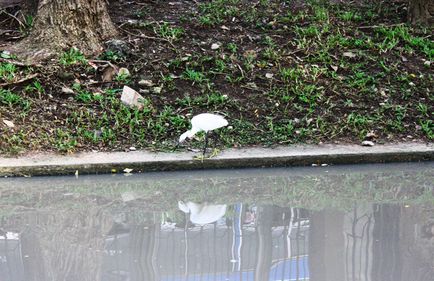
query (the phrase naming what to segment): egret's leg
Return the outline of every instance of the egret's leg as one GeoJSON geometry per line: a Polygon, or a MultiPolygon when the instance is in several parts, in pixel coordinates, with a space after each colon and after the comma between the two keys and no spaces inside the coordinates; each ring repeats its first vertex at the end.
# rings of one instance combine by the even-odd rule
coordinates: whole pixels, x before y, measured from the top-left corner
{"type": "Polygon", "coordinates": [[[208,144],[208,132],[206,132],[205,135],[205,143],[203,151],[203,156],[205,156],[206,151],[208,144]]]}
{"type": "Polygon", "coordinates": [[[172,152],[177,150],[179,148],[180,144],[178,141],[176,145],[173,149],[172,152]]]}

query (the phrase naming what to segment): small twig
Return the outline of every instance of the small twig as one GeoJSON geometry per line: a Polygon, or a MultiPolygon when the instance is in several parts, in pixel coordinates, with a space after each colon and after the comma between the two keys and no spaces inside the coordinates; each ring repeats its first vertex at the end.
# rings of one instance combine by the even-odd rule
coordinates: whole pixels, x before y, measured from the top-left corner
{"type": "Polygon", "coordinates": [[[148,36],[142,33],[138,34],[136,34],[124,29],[125,28],[118,28],[120,29],[126,33],[133,36],[137,37],[142,38],[159,41],[164,41],[170,44],[173,49],[174,50],[176,51],[177,50],[173,43],[169,40],[165,38],[161,38],[152,36],[148,36]]]}
{"type": "Polygon", "coordinates": [[[0,84],[1,87],[12,85],[14,85],[19,84],[32,79],[38,76],[40,74],[36,73],[34,74],[32,74],[17,81],[9,82],[0,84]]]}
{"type": "Polygon", "coordinates": [[[107,64],[113,68],[116,68],[114,69],[118,68],[109,61],[105,60],[88,60],[89,62],[96,63],[103,63],[107,64]]]}

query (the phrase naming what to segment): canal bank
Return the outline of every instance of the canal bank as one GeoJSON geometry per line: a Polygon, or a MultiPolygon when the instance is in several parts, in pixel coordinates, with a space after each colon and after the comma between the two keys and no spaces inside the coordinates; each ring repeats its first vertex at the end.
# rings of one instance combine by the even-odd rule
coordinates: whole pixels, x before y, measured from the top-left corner
{"type": "Polygon", "coordinates": [[[170,153],[142,151],[116,152],[89,152],[66,155],[44,153],[15,157],[0,157],[0,176],[34,176],[80,174],[99,174],[112,173],[187,170],[200,169],[239,168],[301,166],[370,163],[408,162],[417,161],[434,161],[434,143],[397,143],[380,145],[370,147],[354,145],[296,145],[287,147],[228,149],[211,158],[197,159],[201,152],[186,152],[170,153]]]}

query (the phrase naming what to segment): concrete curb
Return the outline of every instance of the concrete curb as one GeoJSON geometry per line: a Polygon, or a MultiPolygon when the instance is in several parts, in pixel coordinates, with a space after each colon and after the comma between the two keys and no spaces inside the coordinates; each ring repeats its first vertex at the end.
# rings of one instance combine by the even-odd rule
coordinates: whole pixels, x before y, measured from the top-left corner
{"type": "Polygon", "coordinates": [[[355,145],[296,145],[288,147],[231,149],[225,150],[215,158],[199,160],[193,158],[201,153],[188,152],[176,153],[154,153],[146,151],[116,152],[106,153],[102,152],[88,153],[80,153],[72,155],[40,154],[19,158],[0,158],[0,176],[25,176],[64,175],[73,174],[77,171],[81,174],[95,174],[121,172],[126,168],[130,168],[135,172],[160,171],[199,169],[268,167],[301,166],[316,164],[345,164],[423,161],[434,160],[434,144],[413,142],[381,145],[366,147],[355,145]]]}

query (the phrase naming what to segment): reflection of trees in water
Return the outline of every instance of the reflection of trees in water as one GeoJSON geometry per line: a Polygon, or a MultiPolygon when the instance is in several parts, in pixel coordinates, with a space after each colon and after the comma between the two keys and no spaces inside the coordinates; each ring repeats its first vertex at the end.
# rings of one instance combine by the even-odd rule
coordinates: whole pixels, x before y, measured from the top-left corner
{"type": "Polygon", "coordinates": [[[11,219],[11,221],[5,221],[6,225],[12,223],[13,227],[21,232],[22,250],[25,275],[25,280],[36,281],[78,280],[89,281],[101,280],[101,270],[102,256],[104,248],[104,234],[109,230],[111,223],[111,219],[102,211],[97,208],[92,208],[85,211],[76,211],[72,209],[70,212],[36,213],[28,213],[11,219]]]}
{"type": "MultiPolygon", "coordinates": [[[[135,208],[129,209],[127,205],[113,213],[98,205],[88,209],[75,209],[71,207],[68,212],[26,212],[4,219],[1,228],[20,232],[26,281],[54,281],[61,280],[118,281],[127,276],[132,280],[160,280],[165,276],[199,276],[197,280],[206,280],[206,274],[224,274],[228,276],[234,272],[250,272],[257,281],[266,280],[272,272],[278,278],[289,270],[284,262],[307,255],[309,263],[308,271],[312,280],[339,281],[430,281],[434,275],[434,240],[431,231],[434,215],[432,207],[398,205],[394,204],[372,204],[358,205],[349,211],[326,210],[316,211],[267,205],[251,206],[240,204],[244,207],[229,206],[225,222],[211,224],[201,227],[184,223],[189,220],[181,212],[180,226],[171,228],[162,228],[162,213],[149,213],[135,208]],[[242,230],[242,240],[236,238],[237,222],[242,230]],[[241,242],[239,255],[232,249],[241,242]],[[276,271],[278,263],[284,266],[276,271]],[[241,266],[233,266],[235,261],[241,266]],[[115,253],[110,256],[111,249],[115,253]]],[[[297,267],[292,270],[303,270],[297,267]]]]}

